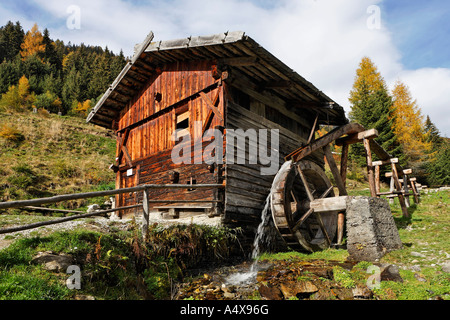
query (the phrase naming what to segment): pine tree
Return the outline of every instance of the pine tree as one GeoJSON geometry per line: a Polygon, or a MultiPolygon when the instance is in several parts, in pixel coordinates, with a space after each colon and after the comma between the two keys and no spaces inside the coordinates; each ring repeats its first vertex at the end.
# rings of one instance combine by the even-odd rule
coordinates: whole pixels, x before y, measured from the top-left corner
{"type": "Polygon", "coordinates": [[[4,93],[8,91],[11,86],[17,84],[21,76],[21,59],[16,59],[12,61],[5,61],[0,64],[0,93],[4,93]]]}
{"type": "Polygon", "coordinates": [[[17,22],[14,25],[10,20],[6,25],[0,28],[0,62],[7,61],[11,61],[19,54],[24,37],[24,32],[19,22],[17,22]]]}
{"type": "Polygon", "coordinates": [[[43,36],[43,40],[42,42],[44,46],[45,44],[45,49],[43,53],[43,60],[48,63],[53,67],[54,71],[57,71],[62,69],[62,61],[58,56],[55,43],[50,39],[50,36],[47,27],[44,31],[43,36]]]}
{"type": "Polygon", "coordinates": [[[428,150],[426,167],[427,179],[427,183],[430,185],[446,185],[450,184],[450,145],[447,139],[443,138],[435,124],[431,120],[429,116],[427,116],[425,123],[426,141],[431,144],[429,152],[428,150]]]}
{"type": "Polygon", "coordinates": [[[31,56],[38,55],[42,55],[45,51],[45,45],[43,42],[44,38],[42,34],[38,29],[38,25],[35,23],[31,30],[26,33],[24,40],[21,46],[21,50],[20,54],[21,54],[23,60],[31,56]]]}
{"type": "MultiPolygon", "coordinates": [[[[392,113],[392,108],[393,102],[391,97],[388,92],[387,86],[384,79],[378,71],[376,66],[368,57],[364,57],[356,71],[356,75],[352,90],[351,89],[349,100],[351,104],[351,111],[349,115],[351,121],[359,123],[367,129],[375,128],[378,131],[379,135],[375,140],[390,154],[395,157],[399,157],[402,162],[403,158],[401,147],[392,129],[392,125],[395,118],[392,113]]],[[[352,160],[354,160],[360,165],[365,164],[365,152],[362,144],[353,144],[349,154],[352,160]]]]}
{"type": "Polygon", "coordinates": [[[430,143],[431,143],[431,150],[432,152],[440,149],[441,146],[444,141],[444,140],[441,136],[440,132],[436,126],[431,120],[429,116],[427,115],[425,123],[426,141],[430,143]]]}
{"type": "Polygon", "coordinates": [[[72,67],[64,82],[62,89],[62,100],[66,110],[67,111],[72,104],[74,100],[79,100],[80,90],[80,82],[81,78],[80,74],[75,67],[72,67]]]}
{"type": "Polygon", "coordinates": [[[416,176],[420,175],[421,165],[424,161],[425,156],[431,148],[431,143],[427,142],[424,121],[419,107],[416,101],[412,99],[410,92],[407,86],[400,81],[397,81],[392,92],[394,101],[393,108],[394,121],[393,122],[393,129],[395,134],[398,138],[406,157],[407,165],[414,170],[416,176]]]}

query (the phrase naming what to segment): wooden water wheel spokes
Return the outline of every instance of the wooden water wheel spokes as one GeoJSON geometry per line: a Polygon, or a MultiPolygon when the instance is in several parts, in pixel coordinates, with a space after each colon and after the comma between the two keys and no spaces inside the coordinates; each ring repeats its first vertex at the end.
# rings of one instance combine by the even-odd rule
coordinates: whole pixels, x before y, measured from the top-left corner
{"type": "Polygon", "coordinates": [[[303,160],[296,163],[289,162],[284,165],[275,178],[272,190],[271,206],[273,219],[277,228],[288,245],[294,249],[312,251],[322,250],[329,247],[336,234],[337,224],[337,212],[314,212],[310,207],[310,202],[316,199],[334,196],[333,188],[323,169],[313,162],[307,160],[303,160]]]}

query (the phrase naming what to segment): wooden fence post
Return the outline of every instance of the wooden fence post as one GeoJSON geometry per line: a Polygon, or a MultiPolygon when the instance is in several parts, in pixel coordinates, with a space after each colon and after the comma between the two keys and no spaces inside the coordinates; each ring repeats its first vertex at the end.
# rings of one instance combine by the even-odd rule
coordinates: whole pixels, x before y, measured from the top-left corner
{"type": "Polygon", "coordinates": [[[391,163],[393,177],[395,186],[397,190],[398,192],[399,190],[398,197],[399,201],[402,211],[404,217],[408,217],[409,219],[409,213],[408,213],[406,205],[404,196],[402,192],[402,187],[399,181],[397,169],[395,163],[391,163]]]}
{"type": "Polygon", "coordinates": [[[149,226],[149,213],[150,215],[149,208],[149,188],[148,190],[147,188],[143,190],[143,204],[142,202],[143,210],[143,215],[142,228],[142,232],[143,240],[146,240],[149,226]]]}

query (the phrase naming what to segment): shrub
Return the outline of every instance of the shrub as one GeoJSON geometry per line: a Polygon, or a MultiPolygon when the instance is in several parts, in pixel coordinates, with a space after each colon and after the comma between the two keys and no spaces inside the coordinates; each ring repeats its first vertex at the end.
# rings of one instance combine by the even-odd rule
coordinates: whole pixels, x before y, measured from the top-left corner
{"type": "Polygon", "coordinates": [[[18,145],[20,143],[25,140],[25,137],[19,130],[12,126],[5,124],[0,127],[0,137],[6,140],[7,143],[12,144],[18,145]]]}

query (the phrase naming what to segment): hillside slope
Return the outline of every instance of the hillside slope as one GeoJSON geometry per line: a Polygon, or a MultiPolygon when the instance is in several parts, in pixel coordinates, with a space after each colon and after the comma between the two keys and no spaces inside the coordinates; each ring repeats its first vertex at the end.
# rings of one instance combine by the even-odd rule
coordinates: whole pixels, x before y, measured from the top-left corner
{"type": "MultiPolygon", "coordinates": [[[[94,190],[114,188],[114,173],[107,168],[114,161],[115,151],[115,140],[112,132],[86,123],[82,118],[63,116],[41,112],[36,114],[30,113],[0,113],[0,201],[6,201],[50,196],[60,194],[94,190]]],[[[72,209],[83,206],[82,202],[73,202],[64,204],[72,209]]]]}

